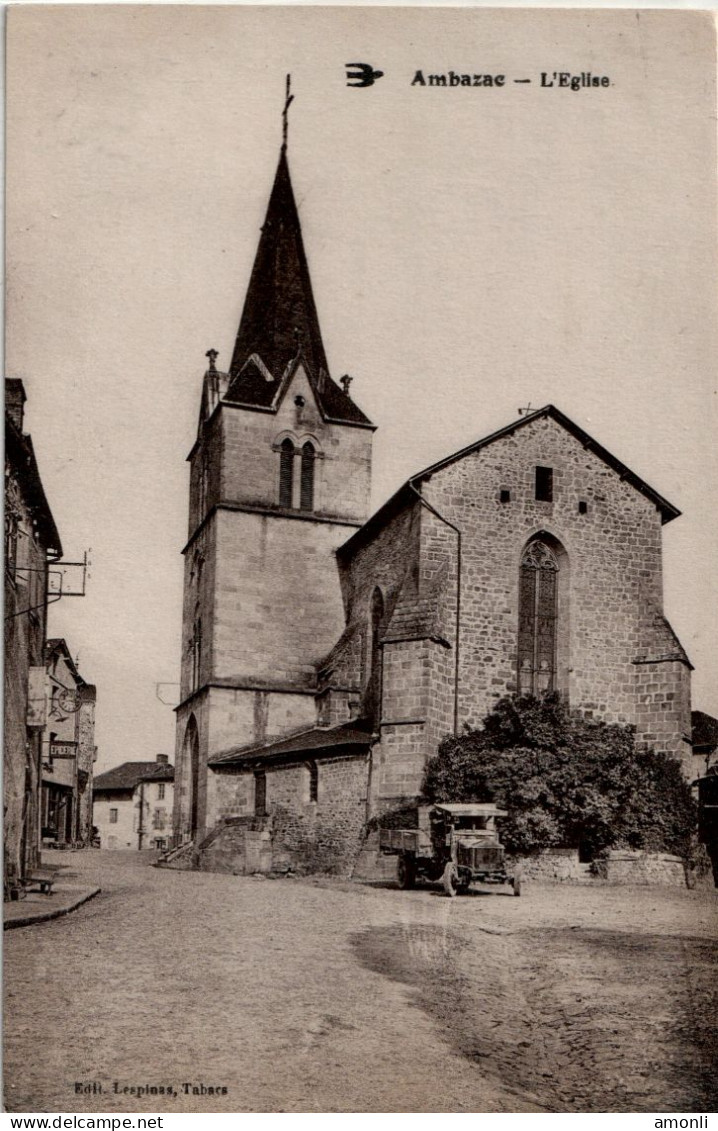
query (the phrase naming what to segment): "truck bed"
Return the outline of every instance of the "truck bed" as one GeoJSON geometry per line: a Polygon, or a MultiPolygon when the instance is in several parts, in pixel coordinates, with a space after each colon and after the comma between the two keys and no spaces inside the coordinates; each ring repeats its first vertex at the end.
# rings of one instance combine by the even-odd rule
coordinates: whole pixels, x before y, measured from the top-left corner
{"type": "Polygon", "coordinates": [[[380,829],[380,838],[379,847],[382,852],[390,854],[409,853],[419,856],[431,857],[432,853],[432,845],[430,836],[428,832],[418,828],[413,829],[380,829]]]}

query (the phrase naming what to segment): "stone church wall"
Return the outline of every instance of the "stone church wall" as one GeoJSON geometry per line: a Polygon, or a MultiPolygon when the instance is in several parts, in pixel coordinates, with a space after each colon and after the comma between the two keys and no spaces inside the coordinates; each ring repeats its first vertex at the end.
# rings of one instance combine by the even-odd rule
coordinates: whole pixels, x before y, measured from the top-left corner
{"type": "Polygon", "coordinates": [[[176,754],[175,822],[188,836],[191,799],[191,768],[184,746],[184,737],[190,717],[194,715],[198,727],[200,759],[198,820],[201,831],[211,829],[218,820],[253,810],[253,792],[247,796],[242,784],[235,807],[233,790],[240,785],[231,775],[225,780],[226,770],[219,775],[205,771],[206,761],[219,752],[233,746],[250,745],[312,726],[316,720],[313,695],[285,694],[229,688],[213,687],[192,700],[180,710],[176,754]]]}
{"type": "MultiPolygon", "coordinates": [[[[410,585],[413,575],[418,576],[420,520],[417,507],[411,506],[403,509],[389,520],[373,537],[354,551],[350,558],[344,556],[340,550],[339,559],[341,586],[347,623],[364,625],[367,631],[370,625],[372,596],[376,587],[381,589],[385,612],[381,635],[388,633],[397,599],[404,586],[410,585]]],[[[356,673],[346,670],[341,677],[349,679],[356,673]]],[[[368,675],[365,670],[361,676],[365,681],[368,675]]]]}
{"type": "MultiPolygon", "coordinates": [[[[559,576],[559,632],[568,633],[567,670],[559,672],[559,687],[574,707],[610,721],[632,723],[645,733],[649,722],[669,751],[677,752],[676,718],[666,727],[670,713],[655,701],[645,700],[640,713],[635,660],[652,640],[654,619],[662,613],[661,520],[655,505],[552,419],[542,416],[509,436],[496,441],[437,472],[424,488],[427,499],[462,531],[460,724],[478,725],[500,696],[516,692],[519,563],[527,540],[544,530],[560,543],[568,558],[559,576]],[[553,502],[535,500],[535,466],[553,467],[553,502]],[[500,491],[510,490],[510,502],[500,502],[500,491]],[[579,512],[579,502],[586,503],[586,514],[579,512]]],[[[456,541],[444,536],[438,544],[427,526],[426,544],[422,544],[422,558],[438,546],[455,567],[456,541]]]]}
{"type": "Polygon", "coordinates": [[[637,713],[636,722],[638,740],[657,749],[670,753],[682,762],[687,777],[693,777],[693,754],[690,740],[691,724],[690,672],[685,663],[678,661],[664,661],[659,663],[646,663],[636,664],[637,713]]]}
{"type": "Polygon", "coordinates": [[[372,782],[372,804],[380,810],[387,807],[386,798],[394,805],[404,798],[411,799],[420,791],[426,760],[435,753],[441,739],[452,730],[452,668],[449,650],[440,643],[428,639],[385,644],[383,655],[383,685],[381,737],[373,752],[375,769],[372,782]]]}
{"type": "Polygon", "coordinates": [[[309,770],[303,766],[294,766],[267,774],[267,797],[272,826],[273,866],[275,870],[315,871],[348,874],[360,847],[360,837],[366,818],[366,804],[368,780],[368,758],[364,755],[351,758],[317,760],[318,774],[318,798],[316,802],[309,802],[309,770]]]}
{"type": "Polygon", "coordinates": [[[239,512],[222,511],[217,514],[217,562],[214,607],[212,677],[246,681],[260,688],[298,688],[315,686],[317,662],[330,651],[345,626],[334,552],[337,545],[346,538],[347,527],[300,518],[285,518],[239,512]]]}
{"type": "Polygon", "coordinates": [[[216,824],[229,818],[251,816],[254,812],[254,774],[232,768],[228,768],[220,772],[209,770],[207,784],[208,808],[213,816],[208,823],[208,828],[212,828],[216,824]]]}
{"type": "Polygon", "coordinates": [[[208,678],[213,666],[213,638],[212,623],[214,611],[216,524],[211,520],[199,533],[185,552],[183,602],[183,628],[181,662],[181,701],[191,693],[193,668],[192,644],[196,621],[200,620],[202,627],[202,651],[198,687],[208,678]]]}
{"type": "Polygon", "coordinates": [[[254,770],[210,771],[208,790],[219,823],[215,833],[211,833],[197,863],[201,868],[231,871],[241,874],[250,871],[313,871],[348,874],[360,849],[362,831],[366,820],[366,803],[368,783],[368,758],[363,754],[354,757],[318,759],[318,794],[316,802],[310,800],[310,776],[308,765],[266,767],[266,816],[254,815],[254,770]],[[256,850],[260,841],[262,850],[258,855],[256,850]]]}

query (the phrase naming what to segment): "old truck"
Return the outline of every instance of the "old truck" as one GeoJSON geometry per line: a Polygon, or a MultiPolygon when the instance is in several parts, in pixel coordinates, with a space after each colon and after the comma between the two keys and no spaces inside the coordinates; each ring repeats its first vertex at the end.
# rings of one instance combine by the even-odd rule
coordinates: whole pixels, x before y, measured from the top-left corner
{"type": "Polygon", "coordinates": [[[515,897],[520,895],[521,883],[518,871],[508,874],[505,862],[505,851],[499,840],[496,821],[508,814],[493,803],[445,803],[417,807],[417,826],[412,828],[380,828],[380,851],[398,856],[397,877],[400,888],[412,888],[417,879],[442,882],[448,896],[466,893],[473,882],[511,885],[515,897]]]}

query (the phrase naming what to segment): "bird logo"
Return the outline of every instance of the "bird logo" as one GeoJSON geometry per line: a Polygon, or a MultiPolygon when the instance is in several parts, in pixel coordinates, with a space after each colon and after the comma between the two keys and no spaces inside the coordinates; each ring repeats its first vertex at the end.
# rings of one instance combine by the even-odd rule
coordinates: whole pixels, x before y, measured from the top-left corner
{"type": "Polygon", "coordinates": [[[347,78],[347,86],[358,88],[366,88],[372,86],[380,78],[384,75],[383,71],[374,69],[370,64],[358,62],[346,64],[347,78]]]}

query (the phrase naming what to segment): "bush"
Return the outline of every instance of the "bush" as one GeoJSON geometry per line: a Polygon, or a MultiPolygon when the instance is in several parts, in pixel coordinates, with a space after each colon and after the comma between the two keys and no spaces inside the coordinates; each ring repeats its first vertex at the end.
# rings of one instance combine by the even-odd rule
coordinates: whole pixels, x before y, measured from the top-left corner
{"type": "Polygon", "coordinates": [[[501,826],[502,841],[510,852],[528,854],[555,846],[579,848],[583,859],[589,860],[611,847],[665,851],[689,858],[698,813],[678,761],[664,754],[637,749],[631,727],[607,724],[572,713],[553,695],[540,700],[532,698],[501,699],[478,730],[445,739],[426,769],[422,794],[428,802],[494,801],[510,813],[501,826]]]}

